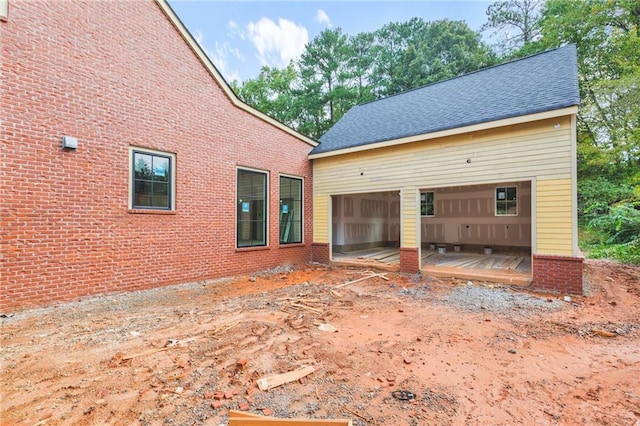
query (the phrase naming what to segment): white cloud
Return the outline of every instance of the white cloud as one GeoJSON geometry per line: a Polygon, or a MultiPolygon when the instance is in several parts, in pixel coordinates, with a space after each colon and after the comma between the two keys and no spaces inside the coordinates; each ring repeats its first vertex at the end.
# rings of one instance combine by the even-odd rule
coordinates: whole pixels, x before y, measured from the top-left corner
{"type": "Polygon", "coordinates": [[[303,26],[283,18],[279,18],[277,23],[268,18],[264,17],[257,22],[250,22],[247,26],[247,35],[254,45],[258,53],[257,56],[262,65],[281,68],[285,66],[293,59],[298,57],[303,53],[309,38],[307,29],[303,26]]]}
{"type": "Polygon", "coordinates": [[[229,82],[236,80],[240,81],[239,71],[230,69],[229,58],[231,57],[235,58],[239,61],[243,62],[246,60],[239,49],[231,47],[228,42],[221,43],[217,41],[215,43],[215,47],[212,49],[204,45],[204,36],[201,31],[197,30],[194,37],[197,42],[225,79],[229,82]]]}
{"type": "Polygon", "coordinates": [[[229,35],[234,39],[237,35],[240,39],[244,40],[245,38],[245,33],[241,26],[236,22],[232,20],[228,21],[229,35]]]}
{"type": "Polygon", "coordinates": [[[325,11],[321,9],[318,9],[315,16],[314,21],[320,23],[320,24],[324,24],[331,29],[332,25],[331,20],[325,11]]]}

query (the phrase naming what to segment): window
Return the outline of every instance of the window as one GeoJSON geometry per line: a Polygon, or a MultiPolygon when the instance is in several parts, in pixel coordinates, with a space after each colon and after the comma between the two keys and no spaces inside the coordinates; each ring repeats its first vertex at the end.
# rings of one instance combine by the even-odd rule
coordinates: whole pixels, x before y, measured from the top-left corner
{"type": "Polygon", "coordinates": [[[237,247],[244,247],[265,246],[267,242],[266,237],[267,229],[266,225],[267,199],[267,175],[262,172],[238,169],[237,180],[237,247]]]}
{"type": "Polygon", "coordinates": [[[303,179],[281,176],[280,179],[279,234],[279,240],[281,244],[302,243],[302,189],[303,179]]]}
{"type": "Polygon", "coordinates": [[[421,216],[435,216],[434,192],[420,192],[420,202],[421,216]]]}
{"type": "Polygon", "coordinates": [[[0,0],[0,21],[6,21],[8,17],[8,0],[0,0]]]}
{"type": "Polygon", "coordinates": [[[160,153],[156,152],[133,149],[132,154],[132,168],[133,172],[132,185],[132,203],[131,207],[135,209],[147,209],[170,210],[174,209],[173,194],[173,165],[175,157],[171,154],[160,153]]]}
{"type": "Polygon", "coordinates": [[[515,216],[518,214],[517,205],[517,187],[500,187],[496,188],[496,216],[515,216]]]}

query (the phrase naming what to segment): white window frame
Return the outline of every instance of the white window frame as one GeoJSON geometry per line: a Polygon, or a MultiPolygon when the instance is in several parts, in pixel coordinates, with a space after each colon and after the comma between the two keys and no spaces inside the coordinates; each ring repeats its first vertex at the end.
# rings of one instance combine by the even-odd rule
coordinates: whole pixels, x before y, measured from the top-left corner
{"type": "Polygon", "coordinates": [[[7,21],[8,19],[8,0],[0,0],[0,21],[7,21]]]}
{"type": "Polygon", "coordinates": [[[436,210],[435,207],[436,206],[435,199],[435,191],[421,191],[420,194],[420,211],[421,217],[435,217],[436,210]],[[433,199],[433,203],[432,201],[433,209],[433,214],[427,214],[426,211],[427,211],[426,207],[428,204],[426,200],[427,194],[431,192],[433,199]],[[423,194],[425,194],[425,201],[424,199],[425,210],[425,214],[422,214],[423,208],[422,210],[423,204],[423,194]]]}
{"type": "Polygon", "coordinates": [[[494,215],[500,217],[514,216],[518,216],[519,208],[519,189],[517,185],[507,185],[503,186],[496,186],[494,189],[494,209],[495,207],[494,215]],[[515,213],[498,213],[498,202],[503,202],[505,203],[510,200],[504,199],[506,200],[499,200],[498,195],[498,190],[503,189],[505,193],[505,198],[509,189],[514,189],[516,193],[515,194],[515,213]]]}
{"type": "Polygon", "coordinates": [[[128,210],[157,212],[176,211],[176,171],[177,167],[176,154],[164,151],[160,151],[136,146],[129,146],[129,183],[128,206],[128,210]],[[134,197],[134,180],[135,166],[133,160],[134,156],[134,152],[139,152],[168,157],[170,160],[170,182],[169,189],[170,209],[163,209],[148,207],[134,207],[133,199],[134,197]]]}

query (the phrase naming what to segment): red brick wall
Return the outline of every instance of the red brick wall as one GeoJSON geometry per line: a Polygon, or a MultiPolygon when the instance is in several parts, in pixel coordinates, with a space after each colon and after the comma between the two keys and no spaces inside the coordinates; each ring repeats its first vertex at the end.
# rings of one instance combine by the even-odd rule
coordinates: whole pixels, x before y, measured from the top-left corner
{"type": "Polygon", "coordinates": [[[533,255],[532,259],[533,279],[532,288],[536,290],[555,292],[565,294],[583,294],[583,257],[577,257],[554,256],[544,255],[533,255]]]}
{"type": "Polygon", "coordinates": [[[311,167],[306,158],[311,146],[234,106],[152,0],[138,1],[11,1],[8,22],[0,22],[2,89],[0,105],[2,132],[0,206],[1,266],[0,313],[43,305],[93,294],[141,289],[241,273],[281,265],[305,262],[311,259],[311,167]],[[129,147],[133,146],[176,153],[176,214],[134,214],[128,211],[129,183],[129,147]],[[269,171],[269,246],[259,250],[235,250],[235,182],[237,165],[269,171]],[[278,197],[279,173],[305,177],[304,244],[285,248],[278,245],[278,197]],[[74,152],[60,148],[62,135],[77,137],[79,146],[74,152]]]}
{"type": "Polygon", "coordinates": [[[419,252],[418,248],[406,248],[400,247],[400,271],[410,273],[415,273],[419,272],[420,268],[419,259],[419,252]]]}
{"type": "Polygon", "coordinates": [[[313,242],[312,245],[312,261],[325,264],[329,264],[331,260],[330,257],[329,243],[321,243],[313,242]]]}

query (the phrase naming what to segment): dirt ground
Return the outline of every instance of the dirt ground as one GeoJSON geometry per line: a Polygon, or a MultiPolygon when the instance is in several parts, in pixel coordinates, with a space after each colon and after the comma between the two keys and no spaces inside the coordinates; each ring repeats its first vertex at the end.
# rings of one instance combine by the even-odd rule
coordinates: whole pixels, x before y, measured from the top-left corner
{"type": "Polygon", "coordinates": [[[563,295],[542,295],[494,284],[388,273],[337,288],[341,284],[367,276],[371,271],[313,265],[293,270],[282,268],[251,275],[126,294],[110,295],[7,316],[1,320],[1,424],[227,425],[229,408],[282,417],[323,418],[350,418],[354,425],[499,424],[583,424],[640,425],[640,268],[589,260],[584,268],[588,294],[565,301],[563,295]],[[310,365],[316,370],[305,377],[263,392],[255,381],[267,375],[294,371],[310,365]]]}

